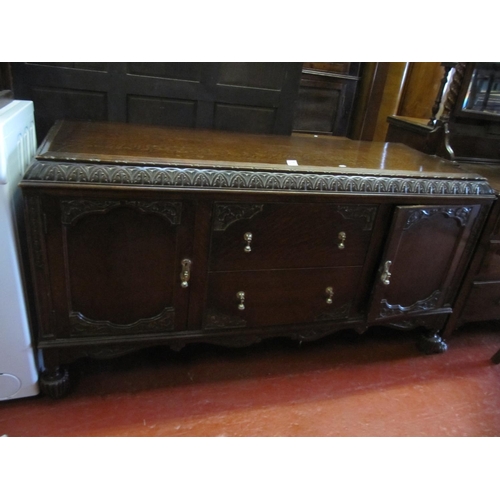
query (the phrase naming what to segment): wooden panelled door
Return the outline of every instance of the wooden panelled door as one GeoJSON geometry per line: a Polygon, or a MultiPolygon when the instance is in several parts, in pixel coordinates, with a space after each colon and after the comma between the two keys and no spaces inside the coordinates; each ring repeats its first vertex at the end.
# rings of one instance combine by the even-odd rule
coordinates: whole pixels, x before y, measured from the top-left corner
{"type": "MultiPolygon", "coordinates": [[[[45,239],[47,252],[38,259],[37,276],[39,296],[50,297],[52,315],[42,327],[44,337],[67,337],[68,333],[71,337],[112,335],[127,336],[132,334],[159,333],[186,329],[189,286],[182,283],[183,260],[191,256],[194,214],[192,205],[188,202],[133,198],[120,199],[111,197],[97,198],[89,196],[82,198],[43,196],[39,202],[43,212],[44,230],[38,234],[45,239]]],[[[28,198],[28,206],[38,201],[28,198]]]]}
{"type": "Polygon", "coordinates": [[[463,266],[462,257],[467,254],[466,242],[475,240],[469,237],[478,216],[481,207],[477,205],[457,206],[422,206],[396,207],[391,230],[388,238],[389,244],[384,253],[372,298],[369,321],[398,319],[416,313],[433,312],[451,306],[457,287],[456,278],[459,267],[463,266]]]}
{"type": "Polygon", "coordinates": [[[302,63],[166,63],[12,63],[12,75],[15,98],[34,101],[38,140],[42,140],[56,120],[61,119],[126,122],[175,127],[210,128],[256,133],[277,134],[291,134],[293,112],[298,91],[302,63]]]}

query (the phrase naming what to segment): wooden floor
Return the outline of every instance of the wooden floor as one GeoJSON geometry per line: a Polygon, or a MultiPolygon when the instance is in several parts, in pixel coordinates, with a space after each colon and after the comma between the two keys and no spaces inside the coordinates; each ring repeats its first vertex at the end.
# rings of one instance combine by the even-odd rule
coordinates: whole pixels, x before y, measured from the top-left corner
{"type": "Polygon", "coordinates": [[[64,400],[54,400],[40,396],[0,403],[0,434],[11,436],[340,436],[500,436],[500,365],[491,364],[490,358],[500,347],[500,324],[484,324],[465,327],[449,340],[448,352],[438,355],[422,355],[415,349],[415,334],[390,330],[370,331],[364,335],[336,335],[311,343],[298,344],[288,339],[274,339],[246,348],[234,349],[205,345],[189,346],[179,353],[160,348],[135,353],[109,361],[83,360],[73,365],[74,389],[64,400]]]}

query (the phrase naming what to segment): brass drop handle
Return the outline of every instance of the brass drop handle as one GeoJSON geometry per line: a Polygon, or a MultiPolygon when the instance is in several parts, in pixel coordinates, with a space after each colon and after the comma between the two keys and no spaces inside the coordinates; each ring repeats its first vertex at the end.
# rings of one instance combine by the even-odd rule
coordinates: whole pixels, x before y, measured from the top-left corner
{"type": "Polygon", "coordinates": [[[389,271],[389,267],[391,266],[392,262],[388,260],[388,261],[385,262],[383,269],[383,271],[380,277],[381,280],[384,285],[390,285],[390,282],[391,274],[389,271]]]}
{"type": "Polygon", "coordinates": [[[327,287],[325,291],[328,297],[327,296],[326,303],[328,304],[332,304],[333,302],[333,298],[334,292],[333,287],[327,287]]]}
{"type": "Polygon", "coordinates": [[[191,260],[186,258],[181,261],[181,264],[182,268],[180,276],[181,280],[181,286],[182,288],[186,288],[189,286],[189,282],[191,269],[191,264],[192,264],[191,260]]]}
{"type": "Polygon", "coordinates": [[[245,233],[243,238],[246,243],[246,246],[244,247],[244,251],[248,253],[249,252],[251,252],[251,244],[253,237],[252,233],[248,232],[246,233],[245,233]]]}
{"type": "Polygon", "coordinates": [[[245,301],[245,292],[243,291],[238,291],[236,295],[237,299],[241,302],[238,305],[238,309],[241,310],[245,310],[244,299],[245,301]]]}
{"type": "Polygon", "coordinates": [[[338,246],[339,249],[342,250],[345,248],[346,233],[344,232],[340,232],[338,235],[339,241],[340,239],[338,246]]]}

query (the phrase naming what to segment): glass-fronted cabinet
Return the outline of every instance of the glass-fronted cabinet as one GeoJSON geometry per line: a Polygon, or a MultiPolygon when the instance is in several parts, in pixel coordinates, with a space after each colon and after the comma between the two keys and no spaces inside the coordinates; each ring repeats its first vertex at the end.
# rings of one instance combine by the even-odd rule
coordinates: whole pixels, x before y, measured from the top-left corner
{"type": "Polygon", "coordinates": [[[469,68],[470,77],[465,79],[466,85],[463,86],[461,105],[461,112],[465,115],[476,115],[477,117],[500,118],[500,63],[476,63],[469,68]]]}

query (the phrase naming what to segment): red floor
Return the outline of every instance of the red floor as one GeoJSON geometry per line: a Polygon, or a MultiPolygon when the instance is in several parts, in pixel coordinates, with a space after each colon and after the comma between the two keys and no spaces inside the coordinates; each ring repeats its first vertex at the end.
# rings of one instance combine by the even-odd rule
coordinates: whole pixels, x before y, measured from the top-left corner
{"type": "Polygon", "coordinates": [[[439,355],[422,355],[415,349],[415,334],[390,330],[376,331],[360,336],[332,336],[312,343],[299,345],[287,339],[273,339],[248,348],[232,349],[206,345],[188,346],[184,351],[176,352],[163,348],[135,353],[118,359],[105,361],[83,360],[72,366],[77,379],[70,395],[60,401],[39,397],[0,402],[0,435],[19,436],[500,436],[500,365],[493,365],[489,359],[500,346],[498,324],[466,327],[449,340],[449,351],[439,355]]]}

